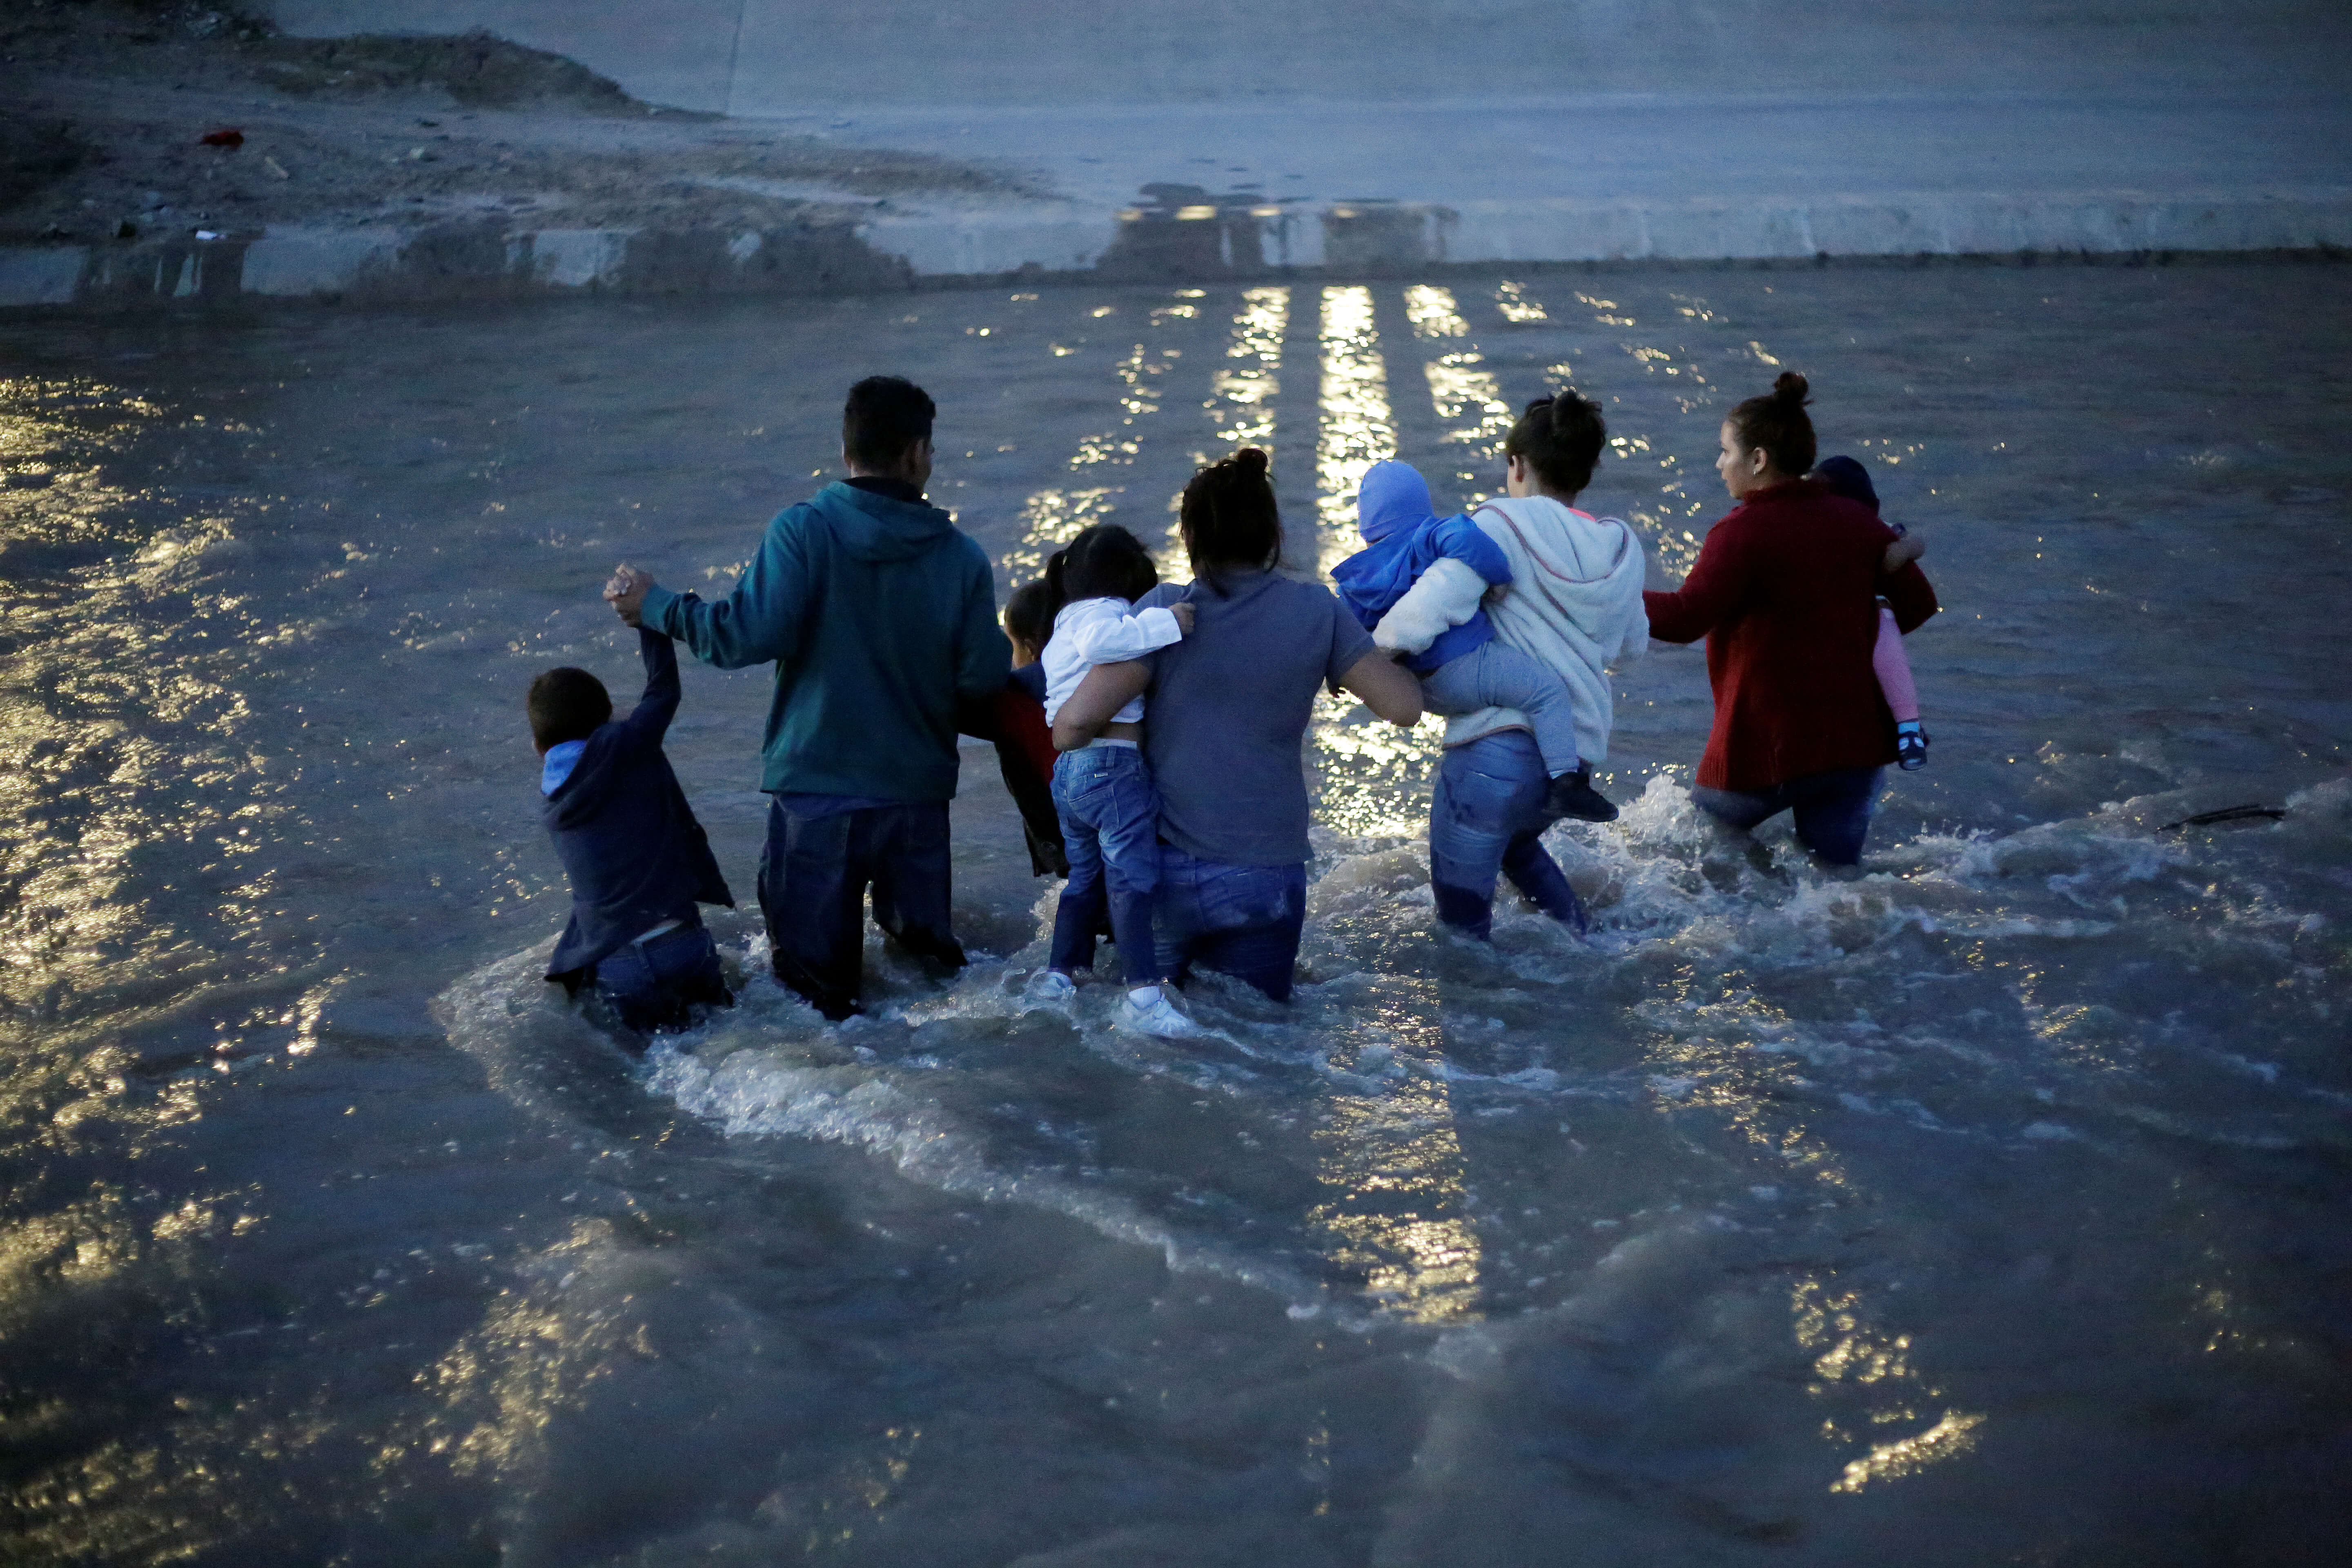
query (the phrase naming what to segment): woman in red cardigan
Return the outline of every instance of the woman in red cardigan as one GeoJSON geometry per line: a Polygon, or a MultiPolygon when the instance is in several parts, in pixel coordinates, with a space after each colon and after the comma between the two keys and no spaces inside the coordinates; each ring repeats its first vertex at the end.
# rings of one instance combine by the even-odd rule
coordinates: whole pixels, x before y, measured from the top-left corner
{"type": "Polygon", "coordinates": [[[1804,376],[1783,372],[1771,394],[1740,403],[1721,426],[1718,468],[1738,506],[1713,527],[1680,590],[1643,595],[1653,638],[1680,644],[1705,637],[1716,715],[1692,798],[1726,825],[1746,830],[1783,810],[1792,810],[1799,839],[1824,861],[1845,866],[1858,861],[1885,765],[1895,760],[1895,726],[1872,666],[1882,595],[1906,634],[1939,608],[1932,589],[1915,563],[1886,573],[1887,547],[1898,535],[1868,509],[1805,477],[1816,457],[1804,376]]]}

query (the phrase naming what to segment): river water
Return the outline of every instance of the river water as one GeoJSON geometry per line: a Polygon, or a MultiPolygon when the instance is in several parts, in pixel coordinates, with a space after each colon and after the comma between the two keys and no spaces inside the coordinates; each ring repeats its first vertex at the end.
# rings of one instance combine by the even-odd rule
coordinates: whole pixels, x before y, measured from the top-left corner
{"type": "MultiPolygon", "coordinates": [[[[0,325],[0,789],[4,1232],[0,1237],[0,1469],[11,1560],[28,1563],[751,1564],[2273,1563],[2341,1561],[2352,1465],[2351,770],[2347,696],[2352,298],[2336,266],[1703,272],[650,305],[0,325]],[[710,592],[833,461],[843,386],[870,370],[913,374],[941,403],[935,490],[1015,582],[1085,522],[1114,517],[1160,541],[1192,466],[1241,439],[1272,446],[1296,562],[1345,552],[1354,477],[1391,453],[1423,465],[1445,501],[1493,489],[1506,410],[1567,377],[1604,402],[1614,442],[1588,504],[1633,520],[1665,584],[1726,504],[1709,465],[1721,413],[1786,364],[1813,376],[1823,447],[1870,461],[1889,515],[1924,529],[1946,612],[1910,641],[1935,748],[1926,772],[1893,775],[1860,876],[1823,876],[1775,828],[1750,847],[1705,827],[1685,794],[1711,710],[1698,650],[1660,647],[1620,673],[1616,748],[1601,771],[1624,820],[1552,835],[1597,918],[1583,942],[1513,906],[1486,950],[1434,932],[1419,834],[1434,742],[1327,703],[1308,743],[1320,804],[1301,994],[1287,1012],[1210,984],[1197,1006],[1223,1037],[1195,1047],[1113,1035],[1101,984],[1066,1016],[1018,1005],[1051,918],[987,752],[968,750],[957,816],[958,922],[978,962],[944,990],[874,948],[877,1017],[830,1029],[765,979],[756,915],[719,916],[742,1005],[638,1061],[535,978],[565,909],[520,704],[531,673],[580,661],[629,692],[635,652],[595,595],[617,559],[710,592]],[[2242,803],[2272,815],[2174,826],[2242,803]]],[[[690,668],[669,751],[739,893],[751,892],[764,673],[690,668]]]]}

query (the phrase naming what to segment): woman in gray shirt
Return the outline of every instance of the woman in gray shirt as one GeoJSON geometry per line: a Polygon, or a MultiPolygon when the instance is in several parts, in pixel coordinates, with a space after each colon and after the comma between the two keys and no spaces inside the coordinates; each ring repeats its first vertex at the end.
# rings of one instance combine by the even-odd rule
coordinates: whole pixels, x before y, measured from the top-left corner
{"type": "Polygon", "coordinates": [[[1358,697],[1381,719],[1409,727],[1421,716],[1419,683],[1381,649],[1326,585],[1280,574],[1283,533],[1264,451],[1248,447],[1196,473],[1182,495],[1179,524],[1195,580],[1154,590],[1137,607],[1189,602],[1196,616],[1194,634],[1143,660],[1097,667],[1058,712],[1055,742],[1064,751],[1086,744],[1131,697],[1146,694],[1145,752],[1160,801],[1161,874],[1155,913],[1161,972],[1181,981],[1193,965],[1236,976],[1279,1001],[1289,997],[1304,914],[1309,810],[1301,748],[1318,689],[1328,679],[1358,697]]]}

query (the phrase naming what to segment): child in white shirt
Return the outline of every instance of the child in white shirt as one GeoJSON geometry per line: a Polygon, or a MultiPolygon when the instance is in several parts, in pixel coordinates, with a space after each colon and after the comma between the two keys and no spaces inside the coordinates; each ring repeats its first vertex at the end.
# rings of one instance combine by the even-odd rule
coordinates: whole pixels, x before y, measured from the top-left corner
{"type": "MultiPolygon", "coordinates": [[[[1146,702],[1139,695],[1121,708],[1098,739],[1058,757],[1052,784],[1070,870],[1056,913],[1048,969],[1034,984],[1036,995],[1056,1001],[1074,994],[1073,969],[1092,966],[1097,926],[1105,902],[1129,989],[1118,1014],[1121,1025],[1156,1037],[1186,1037],[1198,1031],[1166,997],[1151,924],[1151,902],[1159,881],[1158,799],[1139,747],[1146,702]]],[[[1107,523],[1086,530],[1048,561],[1046,581],[1054,607],[1053,632],[1043,654],[1048,725],[1095,665],[1137,660],[1189,635],[1193,613],[1188,603],[1132,612],[1132,602],[1158,585],[1157,570],[1141,542],[1125,528],[1107,523]]]]}

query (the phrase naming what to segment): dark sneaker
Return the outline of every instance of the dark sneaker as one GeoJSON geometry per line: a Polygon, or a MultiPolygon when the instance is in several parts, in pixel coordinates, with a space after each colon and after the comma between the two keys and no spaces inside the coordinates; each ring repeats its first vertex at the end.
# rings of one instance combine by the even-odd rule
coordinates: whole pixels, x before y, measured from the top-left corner
{"type": "Polygon", "coordinates": [[[1588,766],[1552,779],[1544,801],[1544,813],[1554,817],[1570,817],[1598,823],[1615,821],[1620,815],[1618,807],[1598,793],[1591,784],[1591,770],[1588,766]]]}
{"type": "Polygon", "coordinates": [[[1900,729],[1896,739],[1898,766],[1905,771],[1916,771],[1927,765],[1929,737],[1915,726],[1900,729]]]}

